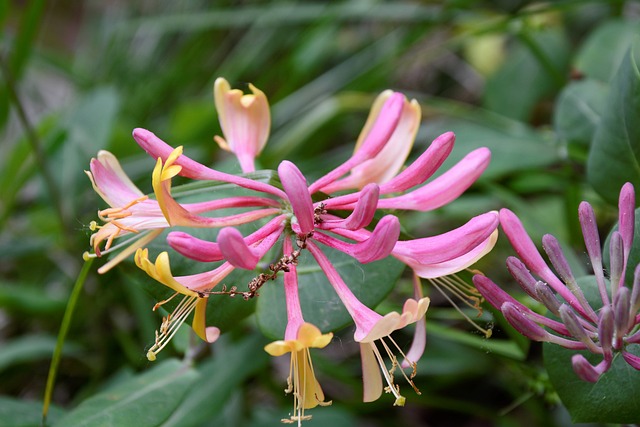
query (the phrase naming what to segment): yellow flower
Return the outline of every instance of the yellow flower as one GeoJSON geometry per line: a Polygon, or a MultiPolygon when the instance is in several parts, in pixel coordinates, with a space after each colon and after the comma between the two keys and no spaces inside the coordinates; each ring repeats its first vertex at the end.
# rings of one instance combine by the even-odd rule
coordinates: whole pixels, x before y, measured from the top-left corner
{"type": "Polygon", "coordinates": [[[309,323],[303,323],[298,330],[296,340],[281,340],[273,342],[265,346],[265,351],[273,356],[280,356],[291,352],[291,359],[289,376],[287,380],[288,386],[285,392],[289,393],[293,392],[294,400],[294,415],[289,419],[282,419],[286,423],[300,422],[312,418],[304,415],[304,410],[313,408],[319,405],[323,406],[330,405],[332,401],[324,402],[324,394],[315,376],[309,350],[311,348],[323,348],[328,345],[333,337],[333,333],[322,334],[317,327],[309,323]]]}
{"type": "Polygon", "coordinates": [[[156,259],[155,264],[148,259],[148,249],[137,249],[135,256],[136,265],[157,281],[172,289],[175,293],[167,299],[156,304],[153,311],[178,295],[183,295],[183,298],[171,314],[164,317],[159,331],[156,331],[155,343],[147,353],[147,357],[150,361],[154,361],[157,355],[168,343],[188,316],[193,312],[192,328],[200,338],[210,343],[214,342],[220,336],[220,330],[216,327],[207,327],[205,317],[208,294],[198,289],[199,282],[206,282],[208,289],[212,288],[224,277],[232,271],[233,267],[226,263],[212,272],[180,278],[187,284],[180,283],[172,274],[167,252],[162,252],[156,259]]]}

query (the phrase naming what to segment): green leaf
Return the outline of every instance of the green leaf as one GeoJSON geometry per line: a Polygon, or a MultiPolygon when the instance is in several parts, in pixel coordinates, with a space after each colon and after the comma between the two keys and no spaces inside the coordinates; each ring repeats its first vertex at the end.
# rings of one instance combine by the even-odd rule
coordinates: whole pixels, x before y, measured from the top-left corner
{"type": "Polygon", "coordinates": [[[500,69],[489,78],[486,85],[484,96],[484,106],[489,109],[505,116],[522,121],[528,121],[537,102],[551,93],[563,82],[559,80],[567,67],[570,46],[564,33],[559,28],[550,28],[543,31],[523,32],[520,38],[520,43],[516,43],[513,50],[500,69]],[[515,94],[513,88],[518,88],[515,94]]]}
{"type": "MultiPolygon", "coordinates": [[[[0,425],[4,426],[21,427],[42,427],[42,407],[43,403],[40,401],[33,401],[19,400],[8,397],[0,396],[0,425]]],[[[63,410],[54,406],[50,406],[47,421],[54,422],[61,418],[64,414],[63,410]]]]}
{"type": "MultiPolygon", "coordinates": [[[[569,350],[554,344],[544,343],[543,350],[545,366],[549,374],[550,379],[563,403],[570,413],[573,422],[594,422],[632,424],[640,420],[640,373],[625,362],[621,355],[615,358],[610,370],[602,376],[596,384],[580,380],[574,372],[571,365],[571,357],[575,354],[583,354],[591,364],[599,363],[602,358],[587,351],[578,352],[569,350]]],[[[628,351],[640,357],[640,346],[629,346],[628,351]]]]}
{"type": "MultiPolygon", "coordinates": [[[[80,179],[84,184],[85,178],[81,172],[88,166],[90,158],[96,155],[99,150],[107,148],[110,134],[119,108],[120,100],[119,95],[113,87],[101,87],[85,95],[69,113],[65,122],[68,138],[60,153],[61,157],[60,164],[64,164],[65,168],[59,168],[56,173],[60,178],[60,184],[65,192],[74,191],[80,179]]],[[[72,198],[65,198],[68,203],[75,200],[72,198]]]]}
{"type": "Polygon", "coordinates": [[[608,85],[595,80],[588,79],[569,83],[561,93],[556,103],[553,120],[555,130],[560,138],[569,143],[575,143],[583,145],[589,145],[601,118],[608,93],[608,85]]]}
{"type": "Polygon", "coordinates": [[[207,361],[197,368],[201,378],[195,382],[181,404],[162,425],[162,427],[179,426],[179,427],[200,426],[221,412],[234,391],[249,377],[262,370],[267,366],[269,357],[263,349],[266,342],[258,333],[239,342],[226,342],[227,335],[216,342],[216,350],[215,357],[207,361]]]}
{"type": "MultiPolygon", "coordinates": [[[[51,358],[56,344],[56,338],[51,336],[33,335],[29,335],[11,340],[4,344],[0,353],[0,371],[19,363],[36,361],[51,358]]],[[[66,355],[77,353],[79,349],[78,345],[67,344],[62,352],[66,355]]]]}
{"type": "MultiPolygon", "coordinates": [[[[460,118],[450,119],[434,120],[425,125],[424,132],[429,136],[425,139],[429,142],[438,135],[447,131],[453,131],[456,135],[456,142],[454,150],[440,170],[445,170],[473,150],[484,146],[491,150],[492,157],[491,162],[481,179],[497,179],[506,175],[529,169],[535,169],[550,165],[560,160],[560,151],[548,141],[539,133],[522,123],[508,120],[496,120],[494,115],[494,123],[483,119],[484,115],[471,112],[465,120],[460,118]]],[[[417,140],[426,140],[419,136],[417,140]]]]}
{"type": "MultiPolygon", "coordinates": [[[[571,362],[572,355],[583,354],[591,364],[597,364],[602,360],[602,356],[583,351],[570,350],[554,344],[544,343],[543,347],[544,365],[547,370],[550,379],[560,398],[569,411],[574,422],[636,423],[640,416],[640,401],[637,397],[640,393],[640,371],[636,370],[626,363],[620,354],[616,355],[610,370],[601,376],[597,383],[590,383],[582,380],[575,374],[571,362]]],[[[592,307],[597,310],[602,306],[596,281],[594,276],[588,276],[578,279],[578,283],[592,307]]],[[[636,355],[640,355],[640,345],[629,345],[626,350],[636,355]]]]}
{"type": "Polygon", "coordinates": [[[620,189],[624,183],[630,181],[640,188],[640,72],[638,65],[640,58],[640,44],[636,44],[628,53],[611,85],[611,89],[601,121],[597,128],[589,155],[587,166],[587,173],[588,181],[603,198],[612,204],[616,204],[620,189]]]}
{"type": "Polygon", "coordinates": [[[154,368],[117,385],[86,400],[60,420],[54,425],[67,427],[88,426],[103,426],[107,425],[120,426],[134,425],[149,426],[156,426],[168,419],[199,377],[198,373],[192,368],[174,359],[157,364],[154,368]]]}
{"type": "MultiPolygon", "coordinates": [[[[46,2],[42,0],[29,1],[20,19],[20,27],[17,33],[12,47],[6,63],[2,64],[3,69],[2,72],[4,81],[10,81],[11,85],[16,86],[23,74],[26,66],[31,55],[45,10],[46,2]],[[9,72],[9,77],[3,74],[9,72]]],[[[8,117],[9,107],[9,99],[7,88],[4,84],[0,88],[0,127],[3,127],[8,117]]],[[[13,9],[19,9],[14,4],[13,9]]],[[[4,55],[0,60],[5,61],[4,55]]]]}
{"type": "MultiPolygon", "coordinates": [[[[315,325],[323,331],[333,331],[349,324],[351,318],[334,291],[325,275],[308,251],[303,251],[298,267],[298,278],[302,311],[306,321],[315,325]]],[[[348,255],[328,247],[321,247],[346,284],[361,302],[370,307],[375,307],[384,299],[394,286],[404,269],[405,265],[391,257],[368,264],[361,264],[348,255]]],[[[256,311],[258,323],[264,334],[275,339],[282,339],[287,322],[284,290],[281,278],[273,282],[266,284],[260,293],[256,311]]]]}
{"type": "Polygon", "coordinates": [[[591,33],[589,37],[580,50],[575,61],[575,68],[588,77],[605,82],[609,82],[615,74],[617,70],[634,40],[637,40],[640,33],[640,22],[628,20],[630,21],[615,20],[604,23],[591,33]]]}

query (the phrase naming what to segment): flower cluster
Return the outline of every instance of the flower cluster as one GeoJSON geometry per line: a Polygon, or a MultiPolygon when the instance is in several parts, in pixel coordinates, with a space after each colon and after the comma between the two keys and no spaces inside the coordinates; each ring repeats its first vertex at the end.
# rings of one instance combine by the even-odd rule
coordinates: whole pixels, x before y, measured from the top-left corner
{"type": "Polygon", "coordinates": [[[615,355],[621,353],[625,361],[634,368],[640,370],[640,358],[626,350],[629,345],[640,344],[640,265],[635,267],[633,282],[630,287],[624,282],[635,231],[635,195],[633,186],[629,182],[621,188],[619,200],[619,228],[610,235],[610,264],[608,281],[605,276],[599,236],[593,208],[586,202],[582,202],[579,208],[579,217],[586,247],[593,270],[593,280],[597,285],[600,301],[596,307],[590,304],[577,280],[574,276],[556,238],[551,235],[543,236],[543,247],[556,273],[546,264],[515,214],[505,208],[500,211],[500,222],[505,234],[520,258],[508,257],[507,264],[510,273],[526,293],[545,306],[553,317],[546,317],[534,312],[501,289],[487,277],[476,275],[473,280],[478,290],[492,305],[500,310],[512,326],[525,336],[533,340],[554,343],[573,350],[587,350],[602,357],[602,361],[593,367],[582,354],[575,354],[572,358],[573,370],[584,381],[595,382],[610,368],[615,355]],[[542,279],[538,281],[531,273],[542,279]]]}
{"type": "MultiPolygon", "coordinates": [[[[405,404],[392,374],[398,368],[416,391],[411,379],[424,347],[424,326],[417,328],[418,334],[410,351],[405,355],[390,337],[390,333],[422,319],[430,303],[419,291],[419,277],[430,279],[450,275],[466,268],[492,249],[497,237],[498,214],[492,211],[475,217],[458,228],[440,235],[400,241],[400,224],[396,215],[375,215],[381,210],[431,211],[453,201],[478,179],[490,161],[490,151],[484,147],[473,151],[448,170],[425,184],[450,154],[455,138],[452,132],[441,135],[410,165],[402,169],[415,139],[421,116],[419,104],[396,92],[385,91],[376,99],[352,156],[342,164],[310,184],[300,170],[290,161],[282,161],[276,171],[283,187],[214,170],[182,154],[182,147],[173,148],[148,130],[134,129],[133,138],[157,162],[152,175],[153,198],[146,197],[134,186],[112,155],[102,151],[91,163],[89,175],[97,192],[111,207],[98,213],[103,225],[93,224],[92,256],[120,252],[99,270],[104,272],[135,251],[135,263],[151,277],[166,286],[182,299],[175,310],[164,319],[147,357],[152,361],[193,311],[193,328],[202,339],[213,342],[221,331],[206,325],[204,315],[208,297],[223,295],[239,295],[248,300],[258,295],[259,289],[281,273],[284,281],[288,319],[284,340],[269,344],[264,350],[275,356],[292,353],[288,390],[294,397],[294,413],[290,422],[306,419],[305,410],[325,403],[323,392],[314,375],[309,349],[326,347],[333,336],[304,321],[300,306],[296,267],[301,251],[308,251],[317,263],[356,324],[354,339],[361,347],[365,402],[377,399],[384,390],[395,395],[395,405],[405,404]],[[324,253],[323,246],[334,248],[365,264],[393,256],[408,265],[415,273],[416,298],[407,300],[401,313],[379,314],[357,299],[324,253]],[[185,276],[174,276],[167,252],[162,252],[153,261],[144,247],[164,230],[175,226],[219,229],[215,242],[202,240],[184,231],[170,231],[166,242],[182,256],[201,262],[223,262],[213,270],[185,276]],[[249,191],[248,195],[219,198],[211,191],[211,200],[190,204],[180,203],[172,192],[172,181],[177,175],[199,181],[224,182],[249,191]],[[282,243],[282,256],[265,271],[260,273],[243,290],[237,286],[216,288],[235,269],[253,270],[278,241],[282,243]],[[258,230],[244,237],[235,225],[255,223],[258,230]],[[242,212],[227,216],[218,212],[230,208],[243,208],[242,212]],[[389,356],[392,368],[387,368],[383,354],[389,356]],[[407,375],[402,368],[414,370],[407,375]]],[[[236,155],[244,173],[254,172],[255,159],[267,141],[270,124],[266,95],[251,85],[252,95],[233,90],[223,78],[215,82],[214,97],[224,137],[215,137],[220,146],[236,155]]]]}

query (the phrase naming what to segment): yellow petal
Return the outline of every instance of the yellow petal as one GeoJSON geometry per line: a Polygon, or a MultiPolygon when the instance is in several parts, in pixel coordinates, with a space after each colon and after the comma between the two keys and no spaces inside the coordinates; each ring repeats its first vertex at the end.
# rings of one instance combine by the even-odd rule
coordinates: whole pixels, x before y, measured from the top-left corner
{"type": "Polygon", "coordinates": [[[148,249],[138,249],[134,258],[136,265],[144,271],[151,277],[168,287],[181,294],[189,296],[199,296],[197,293],[187,288],[183,285],[176,281],[171,272],[169,258],[167,252],[162,252],[156,259],[155,264],[150,261],[148,257],[148,249]]]}
{"type": "Polygon", "coordinates": [[[383,388],[380,367],[378,364],[372,348],[372,344],[368,343],[360,343],[363,379],[363,402],[371,402],[376,400],[381,396],[383,388]]]}

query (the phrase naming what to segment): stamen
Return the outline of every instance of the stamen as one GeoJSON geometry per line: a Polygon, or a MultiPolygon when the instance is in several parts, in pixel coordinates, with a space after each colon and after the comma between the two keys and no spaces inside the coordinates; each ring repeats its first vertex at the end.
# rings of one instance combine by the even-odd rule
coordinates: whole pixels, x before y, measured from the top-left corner
{"type": "Polygon", "coordinates": [[[393,393],[396,398],[393,406],[404,406],[406,398],[400,395],[398,386],[394,384],[393,372],[398,364],[396,359],[394,355],[389,353],[388,348],[385,344],[385,347],[390,357],[392,364],[392,368],[389,370],[387,370],[386,366],[374,342],[370,343],[372,349],[381,369],[386,381],[388,385],[384,390],[389,393],[393,393]]]}
{"type": "MultiPolygon", "coordinates": [[[[154,345],[148,350],[147,355],[148,360],[153,361],[156,359],[156,355],[166,346],[178,330],[180,326],[194,309],[197,303],[198,297],[196,296],[185,296],[181,301],[173,312],[164,318],[158,332],[155,333],[156,336],[154,345]]],[[[163,304],[168,300],[159,303],[163,304]]],[[[169,300],[175,296],[174,294],[169,300]]]]}
{"type": "MultiPolygon", "coordinates": [[[[407,373],[400,367],[400,371],[405,380],[406,380],[416,393],[419,397],[422,394],[418,388],[413,381],[417,373],[418,368],[418,364],[412,361],[408,361],[411,366],[411,375],[407,376],[407,373]]],[[[380,341],[389,355],[393,356],[393,360],[395,363],[394,369],[399,366],[398,364],[398,360],[383,339],[380,339],[380,341]]],[[[402,357],[407,361],[407,357],[402,350],[394,340],[389,335],[387,338],[391,341],[402,357]]]]}
{"type": "Polygon", "coordinates": [[[179,294],[179,292],[175,292],[173,295],[166,299],[155,304],[153,308],[152,307],[152,311],[156,311],[159,307],[172,300],[175,296],[179,294]]]}
{"type": "Polygon", "coordinates": [[[428,279],[447,301],[477,330],[488,338],[492,336],[492,330],[483,328],[466,314],[462,310],[445,291],[446,290],[467,306],[477,311],[478,317],[482,315],[482,309],[480,305],[484,299],[474,286],[472,286],[454,274],[454,275],[428,279]]]}

